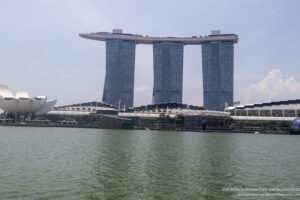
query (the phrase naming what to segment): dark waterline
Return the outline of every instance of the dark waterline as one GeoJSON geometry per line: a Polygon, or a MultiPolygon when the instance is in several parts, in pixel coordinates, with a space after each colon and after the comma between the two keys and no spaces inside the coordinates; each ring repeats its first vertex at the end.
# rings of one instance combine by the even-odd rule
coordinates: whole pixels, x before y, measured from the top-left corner
{"type": "MultiPolygon", "coordinates": [[[[0,127],[0,199],[121,199],[247,199],[238,196],[239,192],[231,192],[221,191],[225,188],[300,188],[300,136],[284,135],[265,135],[218,133],[178,132],[158,131],[88,129],[56,128],[0,127]]],[[[276,198],[279,199],[297,199],[297,197],[276,198]]]]}

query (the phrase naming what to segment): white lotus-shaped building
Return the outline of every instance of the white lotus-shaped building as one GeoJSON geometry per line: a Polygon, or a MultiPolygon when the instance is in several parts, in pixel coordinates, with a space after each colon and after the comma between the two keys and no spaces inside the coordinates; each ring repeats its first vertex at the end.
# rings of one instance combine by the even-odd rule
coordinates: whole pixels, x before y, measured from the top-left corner
{"type": "Polygon", "coordinates": [[[57,100],[55,99],[51,100],[47,100],[47,96],[39,96],[31,98],[29,96],[27,92],[17,92],[15,98],[13,95],[6,85],[0,85],[0,108],[6,112],[9,113],[29,113],[38,115],[46,113],[51,110],[54,105],[56,104],[57,100]]]}

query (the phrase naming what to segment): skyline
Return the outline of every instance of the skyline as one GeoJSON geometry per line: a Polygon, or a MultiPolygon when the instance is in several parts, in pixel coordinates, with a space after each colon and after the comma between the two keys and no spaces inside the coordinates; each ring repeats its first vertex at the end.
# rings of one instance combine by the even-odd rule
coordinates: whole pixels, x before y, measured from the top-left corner
{"type": "MultiPolygon", "coordinates": [[[[2,77],[0,83],[8,85],[14,93],[20,90],[28,91],[31,96],[38,94],[44,94],[51,98],[58,98],[58,105],[69,104],[99,99],[103,89],[105,73],[105,45],[100,42],[82,40],[77,33],[86,32],[110,31],[114,28],[121,28],[124,32],[155,36],[170,36],[189,37],[193,35],[209,35],[211,30],[219,29],[224,33],[236,33],[239,37],[239,42],[235,47],[234,100],[244,103],[256,103],[260,102],[300,98],[296,93],[300,93],[300,73],[298,69],[300,60],[297,56],[300,49],[300,41],[298,37],[300,32],[297,9],[300,3],[296,1],[250,1],[246,2],[232,1],[223,2],[219,1],[206,2],[202,1],[185,1],[174,5],[169,1],[159,3],[160,7],[156,7],[157,2],[121,1],[113,3],[93,1],[46,1],[34,0],[25,2],[19,2],[13,1],[0,3],[2,33],[0,50],[1,56],[0,62],[2,77]],[[183,5],[194,5],[185,9],[181,9],[183,5]],[[208,12],[211,8],[215,12],[208,12]],[[168,13],[164,12],[168,8],[168,13]]],[[[202,92],[202,72],[201,47],[193,46],[185,47],[184,62],[183,102],[198,105],[203,105],[202,92]]],[[[134,105],[150,104],[152,99],[153,77],[153,58],[152,47],[145,45],[137,45],[136,58],[135,90],[134,105]]]]}

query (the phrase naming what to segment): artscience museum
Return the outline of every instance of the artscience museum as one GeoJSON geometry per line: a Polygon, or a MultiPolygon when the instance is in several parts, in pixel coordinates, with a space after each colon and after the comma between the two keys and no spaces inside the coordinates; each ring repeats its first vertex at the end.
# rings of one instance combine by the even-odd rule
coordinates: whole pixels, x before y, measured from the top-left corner
{"type": "Polygon", "coordinates": [[[38,115],[46,113],[51,110],[56,103],[58,101],[55,99],[51,100],[47,100],[47,96],[39,96],[31,98],[30,98],[27,92],[17,92],[15,96],[12,93],[8,88],[8,87],[4,85],[0,85],[0,107],[5,113],[18,114],[22,115],[23,114],[29,114],[38,115]]]}

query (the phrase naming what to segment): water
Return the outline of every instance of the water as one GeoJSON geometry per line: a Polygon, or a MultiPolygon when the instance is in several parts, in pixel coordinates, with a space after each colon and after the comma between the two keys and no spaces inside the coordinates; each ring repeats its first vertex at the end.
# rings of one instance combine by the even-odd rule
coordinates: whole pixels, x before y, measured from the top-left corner
{"type": "MultiPolygon", "coordinates": [[[[240,196],[238,191],[221,191],[225,188],[300,188],[300,136],[238,134],[216,133],[178,132],[91,129],[51,128],[0,127],[0,199],[71,199],[196,199],[248,199],[240,196]]],[[[276,197],[270,199],[297,199],[297,197],[276,197]]]]}

